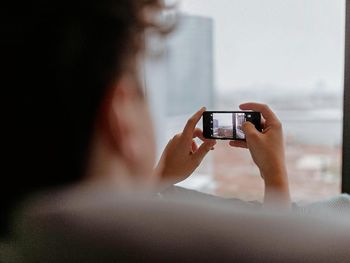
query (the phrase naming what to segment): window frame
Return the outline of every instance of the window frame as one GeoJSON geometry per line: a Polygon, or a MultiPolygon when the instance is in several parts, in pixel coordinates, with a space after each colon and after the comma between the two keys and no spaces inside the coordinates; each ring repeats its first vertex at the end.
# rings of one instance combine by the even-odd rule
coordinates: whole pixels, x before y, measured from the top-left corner
{"type": "Polygon", "coordinates": [[[345,59],[344,82],[344,97],[343,116],[344,114],[343,121],[343,151],[342,174],[342,193],[350,193],[350,0],[346,0],[346,14],[345,51],[345,59]]]}

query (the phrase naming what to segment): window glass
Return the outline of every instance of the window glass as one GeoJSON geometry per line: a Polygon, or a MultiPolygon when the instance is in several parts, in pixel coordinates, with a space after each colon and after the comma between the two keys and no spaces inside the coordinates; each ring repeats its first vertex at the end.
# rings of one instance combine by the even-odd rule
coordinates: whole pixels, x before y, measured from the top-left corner
{"type": "MultiPolygon", "coordinates": [[[[155,118],[158,142],[160,151],[171,137],[182,129],[188,117],[202,106],[206,106],[210,110],[238,110],[239,104],[248,101],[266,102],[275,111],[283,124],[286,144],[287,162],[292,196],[294,201],[312,201],[340,193],[342,108],[344,57],[345,0],[215,0],[184,0],[179,3],[179,21],[176,31],[164,41],[162,58],[146,62],[146,84],[155,118]]],[[[263,181],[247,150],[231,148],[226,141],[218,143],[214,151],[209,154],[194,175],[179,185],[186,187],[215,194],[220,196],[241,198],[245,200],[261,200],[263,196],[263,181]]]]}

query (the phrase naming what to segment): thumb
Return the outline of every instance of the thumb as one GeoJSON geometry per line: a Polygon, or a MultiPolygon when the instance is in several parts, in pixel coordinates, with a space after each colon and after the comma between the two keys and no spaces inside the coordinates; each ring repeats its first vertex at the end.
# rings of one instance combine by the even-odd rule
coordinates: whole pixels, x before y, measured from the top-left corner
{"type": "Polygon", "coordinates": [[[198,149],[193,155],[193,158],[199,163],[201,162],[209,151],[212,150],[212,149],[216,143],[216,141],[215,140],[211,140],[209,141],[203,142],[198,149]]]}
{"type": "Polygon", "coordinates": [[[246,122],[242,125],[242,129],[246,136],[247,140],[250,140],[255,138],[259,136],[260,134],[260,133],[251,122],[246,122]]]}

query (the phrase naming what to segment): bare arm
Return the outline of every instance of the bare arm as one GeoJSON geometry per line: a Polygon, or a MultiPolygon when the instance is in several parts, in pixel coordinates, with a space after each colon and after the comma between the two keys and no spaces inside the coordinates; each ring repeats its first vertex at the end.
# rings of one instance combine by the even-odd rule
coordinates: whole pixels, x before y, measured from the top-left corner
{"type": "Polygon", "coordinates": [[[243,125],[243,129],[246,135],[246,142],[238,141],[231,141],[230,146],[248,148],[254,161],[258,167],[265,184],[264,206],[276,206],[290,208],[290,197],[287,172],[285,161],[285,155],[283,133],[282,125],[276,116],[267,105],[255,103],[246,103],[239,106],[243,110],[251,110],[261,112],[264,120],[263,123],[263,131],[262,133],[257,130],[253,124],[247,122],[243,125]]]}
{"type": "Polygon", "coordinates": [[[201,130],[196,126],[206,108],[202,108],[189,119],[186,124],[182,133],[176,134],[169,142],[166,147],[156,168],[156,172],[160,178],[163,188],[182,181],[191,175],[200,164],[208,152],[213,148],[216,143],[216,140],[209,140],[204,138],[201,130]],[[193,139],[198,138],[204,142],[199,147],[193,139]]]}

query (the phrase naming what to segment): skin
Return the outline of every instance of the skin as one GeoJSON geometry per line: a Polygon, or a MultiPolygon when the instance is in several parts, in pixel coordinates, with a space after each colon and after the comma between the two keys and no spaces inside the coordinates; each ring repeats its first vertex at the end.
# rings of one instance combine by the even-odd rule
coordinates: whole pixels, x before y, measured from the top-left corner
{"type": "Polygon", "coordinates": [[[200,164],[208,152],[214,149],[216,142],[215,140],[209,140],[204,138],[203,135],[202,130],[195,128],[206,108],[202,108],[187,121],[182,133],[176,134],[168,143],[162,155],[159,163],[156,169],[156,172],[164,182],[164,185],[171,185],[182,181],[191,175],[200,164]],[[193,139],[198,138],[203,142],[199,147],[193,139]]]}
{"type": "Polygon", "coordinates": [[[284,146],[283,131],[281,123],[273,112],[267,105],[256,103],[246,103],[239,106],[241,110],[251,110],[261,112],[263,119],[263,132],[257,131],[253,124],[249,122],[244,123],[243,130],[246,135],[246,142],[242,141],[231,141],[230,145],[234,147],[248,148],[255,163],[258,167],[265,184],[265,191],[264,200],[266,205],[276,205],[289,208],[290,206],[290,197],[287,172],[285,158],[285,151],[284,146]]]}
{"type": "MultiPolygon", "coordinates": [[[[101,110],[97,120],[90,153],[87,172],[87,181],[103,180],[107,184],[114,184],[116,189],[123,190],[138,188],[147,188],[156,190],[179,182],[189,177],[200,164],[207,153],[214,149],[215,140],[208,140],[204,138],[201,129],[195,128],[206,108],[201,109],[188,120],[182,132],[176,135],[170,140],[161,157],[159,163],[154,170],[155,156],[155,140],[152,123],[146,100],[142,96],[137,79],[134,74],[125,73],[111,88],[102,104],[101,110]],[[198,146],[194,141],[194,137],[202,140],[202,144],[198,146]]],[[[260,111],[265,119],[263,133],[258,132],[252,124],[246,123],[243,127],[247,137],[247,142],[231,141],[230,146],[248,148],[254,161],[259,168],[265,183],[265,204],[274,206],[289,207],[290,203],[287,174],[285,165],[282,126],[274,114],[266,105],[254,103],[241,104],[241,110],[251,110],[260,111]]]]}
{"type": "MultiPolygon", "coordinates": [[[[239,106],[243,110],[251,110],[261,112],[263,117],[263,133],[259,132],[250,122],[246,122],[243,126],[243,130],[246,135],[246,141],[231,141],[230,146],[249,149],[252,157],[255,163],[259,168],[260,172],[265,184],[265,189],[264,202],[265,206],[270,206],[284,208],[290,208],[290,198],[287,173],[285,162],[284,145],[282,126],[279,120],[267,105],[255,103],[246,103],[239,106]]],[[[204,107],[188,120],[183,132],[174,136],[169,142],[164,151],[157,169],[160,173],[160,177],[168,183],[173,184],[182,181],[192,174],[194,170],[198,167],[205,156],[216,144],[215,140],[208,140],[204,138],[201,129],[195,128],[205,109],[204,107]],[[193,140],[196,136],[204,142],[198,149],[193,140]]]]}
{"type": "Polygon", "coordinates": [[[134,74],[125,73],[121,78],[112,85],[109,92],[103,102],[96,123],[90,153],[89,163],[87,171],[87,181],[103,181],[109,185],[112,184],[119,190],[128,190],[136,188],[153,188],[157,183],[158,179],[154,175],[155,152],[156,152],[154,132],[148,106],[140,91],[140,86],[134,74]]]}

